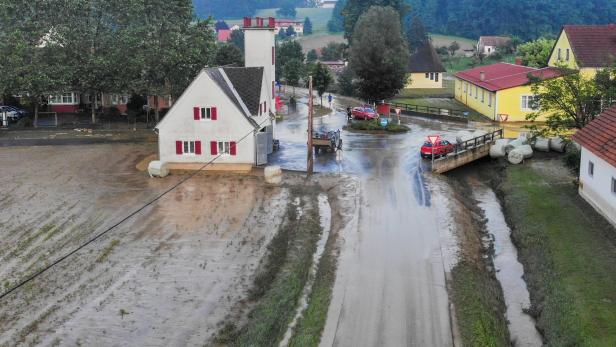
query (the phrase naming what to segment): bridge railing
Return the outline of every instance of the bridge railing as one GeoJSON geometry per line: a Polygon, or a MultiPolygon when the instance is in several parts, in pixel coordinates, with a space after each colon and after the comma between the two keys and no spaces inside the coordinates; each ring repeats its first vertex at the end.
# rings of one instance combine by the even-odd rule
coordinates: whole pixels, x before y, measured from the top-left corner
{"type": "Polygon", "coordinates": [[[488,144],[493,142],[497,139],[502,139],[504,134],[504,130],[502,128],[482,136],[476,137],[463,142],[456,144],[454,154],[458,154],[460,152],[470,149],[478,147],[478,146],[488,144]]]}
{"type": "Polygon", "coordinates": [[[459,110],[447,108],[429,106],[421,105],[416,105],[404,103],[394,102],[389,102],[390,106],[394,108],[399,108],[404,111],[421,113],[428,114],[445,116],[456,117],[467,119],[470,111],[459,110]]]}

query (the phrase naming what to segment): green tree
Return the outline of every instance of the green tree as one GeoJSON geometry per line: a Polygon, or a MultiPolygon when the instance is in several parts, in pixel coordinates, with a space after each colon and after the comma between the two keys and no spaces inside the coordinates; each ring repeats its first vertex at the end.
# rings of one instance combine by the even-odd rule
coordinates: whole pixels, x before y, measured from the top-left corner
{"type": "Polygon", "coordinates": [[[582,129],[602,111],[602,94],[598,89],[595,80],[585,77],[576,70],[568,70],[561,66],[562,77],[541,80],[535,77],[529,76],[532,82],[531,87],[532,92],[535,96],[530,106],[537,111],[527,114],[527,120],[534,121],[543,115],[545,118],[545,127],[531,127],[541,135],[559,135],[564,137],[573,129],[582,129]]]}
{"type": "Polygon", "coordinates": [[[285,30],[282,28],[281,28],[278,33],[277,38],[280,41],[284,41],[287,37],[286,30],[285,30]]]}
{"type": "Polygon", "coordinates": [[[328,21],[327,25],[328,31],[332,33],[336,33],[344,31],[344,18],[342,12],[346,5],[347,0],[340,0],[337,1],[332,13],[332,18],[328,21]]]}
{"type": "Polygon", "coordinates": [[[290,61],[296,59],[304,63],[305,58],[302,50],[302,46],[296,41],[286,41],[277,46],[276,51],[276,76],[283,76],[283,71],[282,69],[285,64],[290,61]]]}
{"type": "Polygon", "coordinates": [[[316,90],[318,95],[320,99],[320,105],[323,106],[322,97],[325,92],[329,87],[333,80],[331,73],[327,67],[323,65],[319,62],[315,63],[310,72],[310,73],[313,78],[313,85],[316,90]]]}
{"type": "Polygon", "coordinates": [[[307,53],[306,58],[307,63],[311,63],[316,61],[318,59],[318,55],[316,50],[314,49],[312,49],[307,53]]]}
{"type": "Polygon", "coordinates": [[[409,58],[409,52],[407,44],[401,32],[401,27],[397,12],[391,7],[374,6],[359,18],[353,37],[353,43],[350,50],[350,65],[358,79],[359,96],[367,100],[379,100],[391,98],[404,86],[406,78],[406,68],[409,58]]]}
{"type": "Polygon", "coordinates": [[[408,11],[409,7],[404,0],[348,0],[342,14],[344,21],[344,25],[345,37],[351,42],[353,38],[356,24],[361,16],[368,11],[370,7],[374,6],[389,7],[393,8],[397,14],[389,19],[398,18],[400,22],[401,20],[408,11]]]}
{"type": "Polygon", "coordinates": [[[286,32],[286,36],[288,37],[292,37],[296,36],[296,32],[295,31],[294,26],[291,25],[287,27],[286,32]]]}
{"type": "Polygon", "coordinates": [[[282,17],[295,18],[297,13],[296,10],[294,1],[290,0],[287,0],[283,1],[279,8],[276,12],[277,17],[282,17]]]}
{"type": "Polygon", "coordinates": [[[322,48],[321,56],[322,60],[327,61],[332,61],[341,60],[345,59],[346,55],[347,45],[343,43],[330,42],[326,46],[322,48]]]}
{"type": "Polygon", "coordinates": [[[309,17],[306,17],[304,21],[304,25],[303,31],[304,35],[310,35],[314,32],[313,31],[312,23],[309,17]]]}
{"type": "Polygon", "coordinates": [[[536,67],[543,67],[547,66],[550,55],[555,43],[555,40],[548,39],[544,38],[539,38],[539,39],[522,44],[517,47],[518,54],[522,59],[522,64],[527,66],[536,67]]]}
{"type": "Polygon", "coordinates": [[[340,94],[347,96],[355,96],[357,93],[357,88],[356,84],[354,80],[355,76],[351,68],[345,67],[342,71],[338,77],[338,87],[340,94]]]}
{"type": "Polygon", "coordinates": [[[215,65],[220,66],[227,66],[231,65],[234,66],[239,67],[243,66],[244,60],[243,54],[235,45],[226,43],[218,46],[214,60],[215,65]]]}
{"type": "Polygon", "coordinates": [[[232,44],[238,48],[243,54],[245,49],[244,44],[244,32],[241,30],[233,30],[231,33],[228,43],[232,44]]]}
{"type": "Polygon", "coordinates": [[[423,23],[420,18],[416,14],[408,21],[406,21],[406,34],[407,42],[411,52],[417,52],[415,51],[429,40],[428,35],[423,23]]]}
{"type": "Polygon", "coordinates": [[[303,74],[304,66],[303,62],[298,59],[293,59],[287,62],[286,62],[283,68],[283,76],[287,84],[293,86],[293,96],[295,96],[295,86],[299,85],[300,80],[303,74]]]}
{"type": "Polygon", "coordinates": [[[452,57],[453,56],[454,56],[456,51],[458,51],[460,49],[460,45],[456,42],[458,41],[454,41],[449,45],[448,49],[452,57]]]}

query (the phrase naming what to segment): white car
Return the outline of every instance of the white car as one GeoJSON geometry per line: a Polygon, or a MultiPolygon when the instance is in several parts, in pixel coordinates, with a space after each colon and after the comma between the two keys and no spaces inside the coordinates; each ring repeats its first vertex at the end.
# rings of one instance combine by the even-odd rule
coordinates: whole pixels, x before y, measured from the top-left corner
{"type": "Polygon", "coordinates": [[[7,114],[8,119],[15,120],[17,120],[20,116],[21,115],[17,111],[12,108],[8,106],[0,106],[0,117],[1,115],[1,114],[6,112],[7,114]]]}

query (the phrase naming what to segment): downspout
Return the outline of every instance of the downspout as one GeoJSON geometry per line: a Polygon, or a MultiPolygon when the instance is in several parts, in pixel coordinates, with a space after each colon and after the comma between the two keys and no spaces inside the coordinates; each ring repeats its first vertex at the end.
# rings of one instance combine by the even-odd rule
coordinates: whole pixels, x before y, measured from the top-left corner
{"type": "Polygon", "coordinates": [[[494,113],[494,121],[497,121],[498,104],[498,91],[496,91],[495,94],[495,101],[494,106],[495,104],[494,113]]]}

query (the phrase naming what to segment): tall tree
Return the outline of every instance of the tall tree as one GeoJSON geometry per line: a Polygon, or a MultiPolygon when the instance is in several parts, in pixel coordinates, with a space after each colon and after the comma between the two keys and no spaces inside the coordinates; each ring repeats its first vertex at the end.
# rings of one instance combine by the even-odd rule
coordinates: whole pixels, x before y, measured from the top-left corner
{"type": "Polygon", "coordinates": [[[244,62],[244,57],[242,52],[234,45],[226,43],[218,45],[214,61],[215,65],[220,66],[232,66],[239,67],[243,66],[244,62]]]}
{"type": "Polygon", "coordinates": [[[397,12],[393,8],[374,6],[359,18],[353,37],[353,41],[350,51],[350,66],[354,71],[358,79],[359,95],[366,100],[381,100],[393,97],[405,84],[406,68],[409,58],[409,52],[407,44],[401,32],[401,27],[397,12]]]}
{"type": "Polygon", "coordinates": [[[304,35],[311,35],[313,32],[312,23],[309,17],[306,17],[304,21],[304,26],[303,31],[304,35]]]}
{"type": "Polygon", "coordinates": [[[235,46],[242,51],[243,53],[245,48],[244,45],[244,32],[241,30],[233,30],[231,33],[230,38],[228,42],[234,45],[235,46]]]}
{"type": "Polygon", "coordinates": [[[360,16],[366,12],[372,6],[392,7],[397,12],[395,17],[391,17],[390,19],[396,18],[400,21],[408,11],[409,7],[404,0],[348,0],[342,14],[344,18],[344,25],[345,37],[351,42],[356,25],[360,16]]]}
{"type": "Polygon", "coordinates": [[[318,55],[316,50],[314,49],[312,49],[307,53],[306,58],[307,63],[311,63],[315,62],[318,58],[318,55]]]}
{"type": "Polygon", "coordinates": [[[279,9],[276,11],[276,15],[280,17],[296,18],[297,12],[295,6],[295,2],[292,0],[284,0],[281,4],[279,9]]]}
{"type": "Polygon", "coordinates": [[[414,52],[425,43],[429,40],[428,35],[423,23],[418,15],[414,15],[410,20],[406,21],[406,34],[407,42],[411,52],[414,52]]]}
{"type": "Polygon", "coordinates": [[[543,67],[547,66],[550,55],[555,43],[555,40],[543,38],[539,38],[539,39],[522,44],[517,47],[518,54],[522,59],[522,64],[527,66],[536,67],[543,67]]]}
{"type": "Polygon", "coordinates": [[[283,76],[283,66],[288,62],[295,59],[304,62],[305,58],[302,50],[302,46],[296,41],[287,41],[277,46],[276,51],[276,76],[283,76]]]}
{"type": "Polygon", "coordinates": [[[293,86],[293,96],[295,96],[295,86],[298,85],[304,70],[304,66],[303,62],[298,59],[293,59],[287,62],[286,62],[283,68],[283,76],[287,84],[293,86]]]}
{"type": "Polygon", "coordinates": [[[313,78],[313,83],[314,87],[317,91],[317,93],[320,99],[320,105],[323,106],[322,97],[325,92],[329,87],[333,80],[331,73],[327,67],[323,65],[318,61],[313,67],[311,74],[313,78]]]}
{"type": "Polygon", "coordinates": [[[348,47],[346,44],[342,43],[333,42],[329,42],[326,46],[322,48],[321,56],[322,60],[327,61],[331,61],[342,60],[346,58],[346,52],[348,47]]]}
{"type": "Polygon", "coordinates": [[[342,13],[346,5],[347,0],[338,0],[333,10],[331,19],[328,21],[327,25],[328,31],[332,33],[336,33],[344,31],[344,18],[342,13]]]}
{"type": "Polygon", "coordinates": [[[357,87],[354,80],[355,76],[353,72],[349,67],[345,67],[342,71],[338,77],[338,89],[340,94],[347,96],[355,96],[357,92],[357,87]]]}

